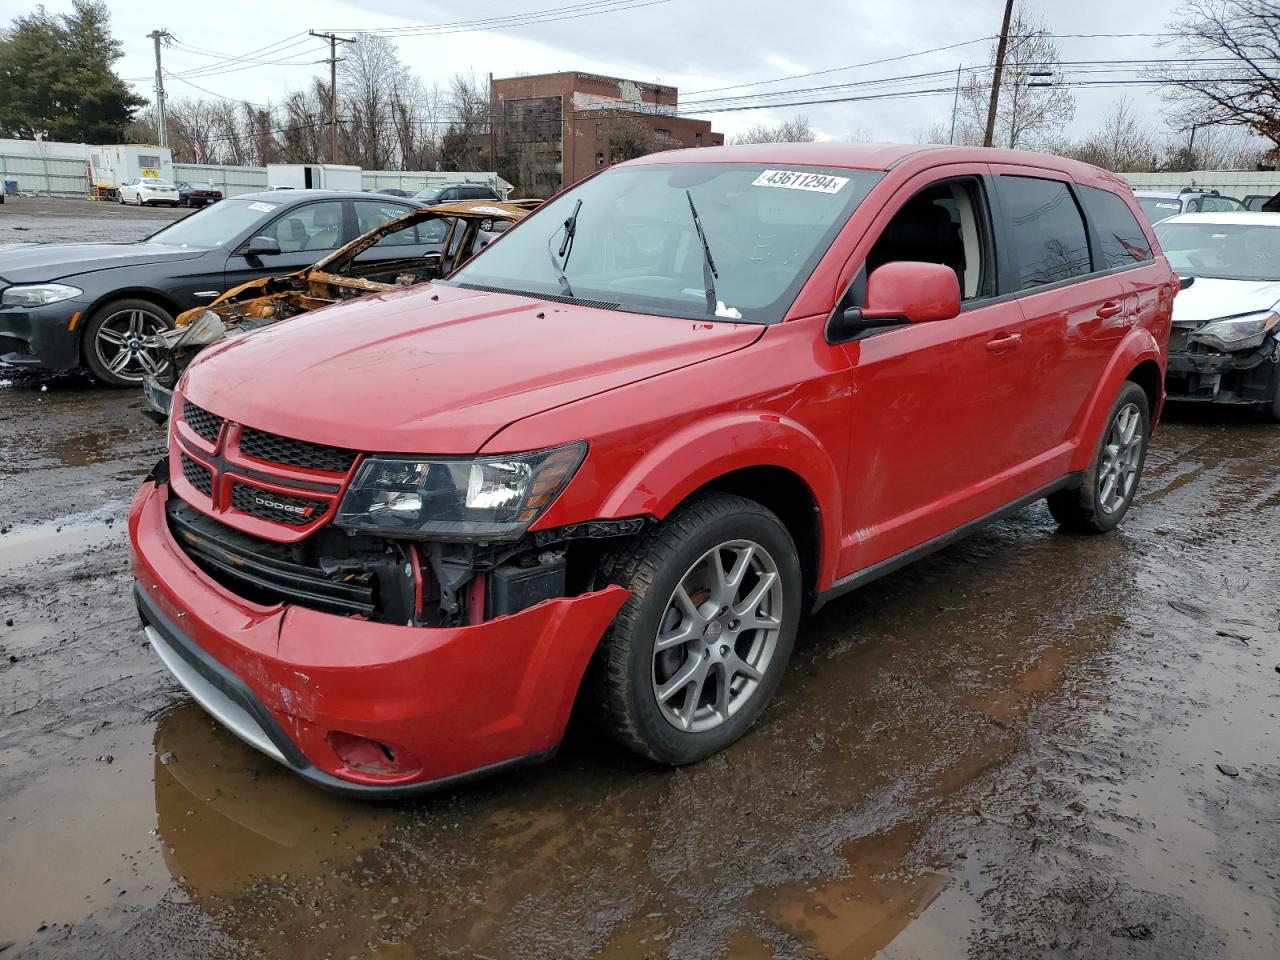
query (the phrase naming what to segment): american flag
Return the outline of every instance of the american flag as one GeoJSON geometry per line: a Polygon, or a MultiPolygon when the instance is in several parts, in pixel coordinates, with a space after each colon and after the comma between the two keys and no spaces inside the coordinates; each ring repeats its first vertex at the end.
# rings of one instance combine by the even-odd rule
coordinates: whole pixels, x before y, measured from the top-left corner
{"type": "Polygon", "coordinates": [[[204,162],[204,153],[198,129],[194,134],[192,143],[195,163],[200,164],[204,162]]]}

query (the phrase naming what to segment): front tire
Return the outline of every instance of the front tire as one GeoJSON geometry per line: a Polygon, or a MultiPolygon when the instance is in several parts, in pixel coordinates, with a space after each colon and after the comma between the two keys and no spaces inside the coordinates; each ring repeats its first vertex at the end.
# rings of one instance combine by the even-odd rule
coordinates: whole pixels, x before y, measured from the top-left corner
{"type": "Polygon", "coordinates": [[[1147,395],[1139,385],[1127,380],[1113,404],[1093,460],[1078,488],[1056,492],[1047,498],[1050,513],[1064,530],[1080,533],[1102,533],[1115,529],[1132,505],[1142,472],[1150,433],[1150,411],[1147,395]]]}
{"type": "Polygon", "coordinates": [[[792,651],[799,618],[802,590],[799,557],[789,532],[775,515],[756,502],[738,496],[710,495],[691,501],[622,550],[605,558],[601,568],[606,578],[632,591],[602,642],[593,665],[595,691],[614,737],[632,750],[658,762],[677,765],[699,761],[738,740],[754,724],[773,695],[792,651]]]}
{"type": "Polygon", "coordinates": [[[174,327],[173,317],[164,309],[148,301],[133,299],[120,299],[104,305],[94,312],[84,329],[82,350],[86,364],[96,378],[105,385],[120,388],[139,387],[148,374],[162,378],[169,368],[169,361],[160,355],[150,341],[158,331],[174,327]]]}

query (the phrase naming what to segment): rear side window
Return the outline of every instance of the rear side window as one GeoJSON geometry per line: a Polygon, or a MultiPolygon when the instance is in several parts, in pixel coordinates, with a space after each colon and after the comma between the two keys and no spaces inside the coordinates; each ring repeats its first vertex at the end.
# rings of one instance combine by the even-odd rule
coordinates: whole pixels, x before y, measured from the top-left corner
{"type": "Polygon", "coordinates": [[[1010,242],[1019,263],[1012,290],[1024,290],[1081,276],[1091,272],[1090,254],[1084,220],[1066,183],[1038,178],[1005,175],[998,180],[1011,231],[1010,242]]]}
{"type": "Polygon", "coordinates": [[[1089,187],[1078,187],[1083,204],[1099,238],[1100,249],[1097,253],[1095,268],[1101,270],[1112,269],[1150,260],[1152,256],[1149,244],[1132,211],[1122,198],[1108,191],[1089,187]]]}

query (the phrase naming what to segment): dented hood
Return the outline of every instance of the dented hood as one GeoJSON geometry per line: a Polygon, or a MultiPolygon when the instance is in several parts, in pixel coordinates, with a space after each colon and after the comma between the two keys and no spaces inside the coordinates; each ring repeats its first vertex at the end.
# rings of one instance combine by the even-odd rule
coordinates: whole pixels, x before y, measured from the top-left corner
{"type": "Polygon", "coordinates": [[[200,406],[232,420],[289,437],[367,451],[436,454],[473,454],[501,428],[530,415],[744,347],[759,338],[763,326],[643,315],[432,284],[377,295],[298,316],[218,344],[198,355],[186,374],[185,395],[200,406]]]}
{"type": "Polygon", "coordinates": [[[1174,301],[1173,324],[1181,326],[1196,326],[1208,320],[1270,310],[1280,301],[1280,281],[1243,280],[1197,277],[1191,285],[1178,293],[1174,301]]]}

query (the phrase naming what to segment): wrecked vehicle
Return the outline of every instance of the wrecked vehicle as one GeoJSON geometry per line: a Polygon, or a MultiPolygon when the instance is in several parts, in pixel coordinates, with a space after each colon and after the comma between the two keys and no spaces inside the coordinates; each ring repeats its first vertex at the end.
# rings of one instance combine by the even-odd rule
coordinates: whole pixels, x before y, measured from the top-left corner
{"type": "Polygon", "coordinates": [[[258,278],[229,290],[206,306],[189,309],[176,318],[174,329],[156,334],[155,342],[167,362],[164,381],[153,375],[144,382],[144,392],[152,412],[167,416],[173,384],[197,351],[232,333],[252,330],[297,314],[374,293],[385,292],[446,275],[539,205],[537,200],[509,201],[465,201],[416,210],[381,224],[308,268],[283,276],[258,278]],[[375,247],[392,248],[402,245],[414,255],[403,258],[384,257],[375,261],[361,261],[361,256],[375,247]],[[421,252],[423,244],[436,245],[424,256],[421,252]]]}
{"type": "Polygon", "coordinates": [[[762,715],[786,668],[802,614],[1042,498],[1063,528],[1100,534],[1118,526],[1136,495],[1150,432],[1161,410],[1165,347],[1177,281],[1123,179],[1077,161],[1010,150],[812,143],[663,151],[610,168],[559,195],[444,280],[384,292],[210,347],[195,357],[175,391],[167,454],[137,492],[128,516],[138,610],[153,650],[199,703],[240,737],[316,785],[362,797],[407,795],[546,758],[556,750],[580,693],[623,745],[659,763],[691,764],[737,741],[762,715]]]}
{"type": "Polygon", "coordinates": [[[1156,232],[1172,267],[1184,278],[1186,287],[1175,301],[1166,386],[1170,400],[1253,406],[1280,422],[1280,213],[1196,213],[1169,218],[1157,225],[1156,232]]]}

